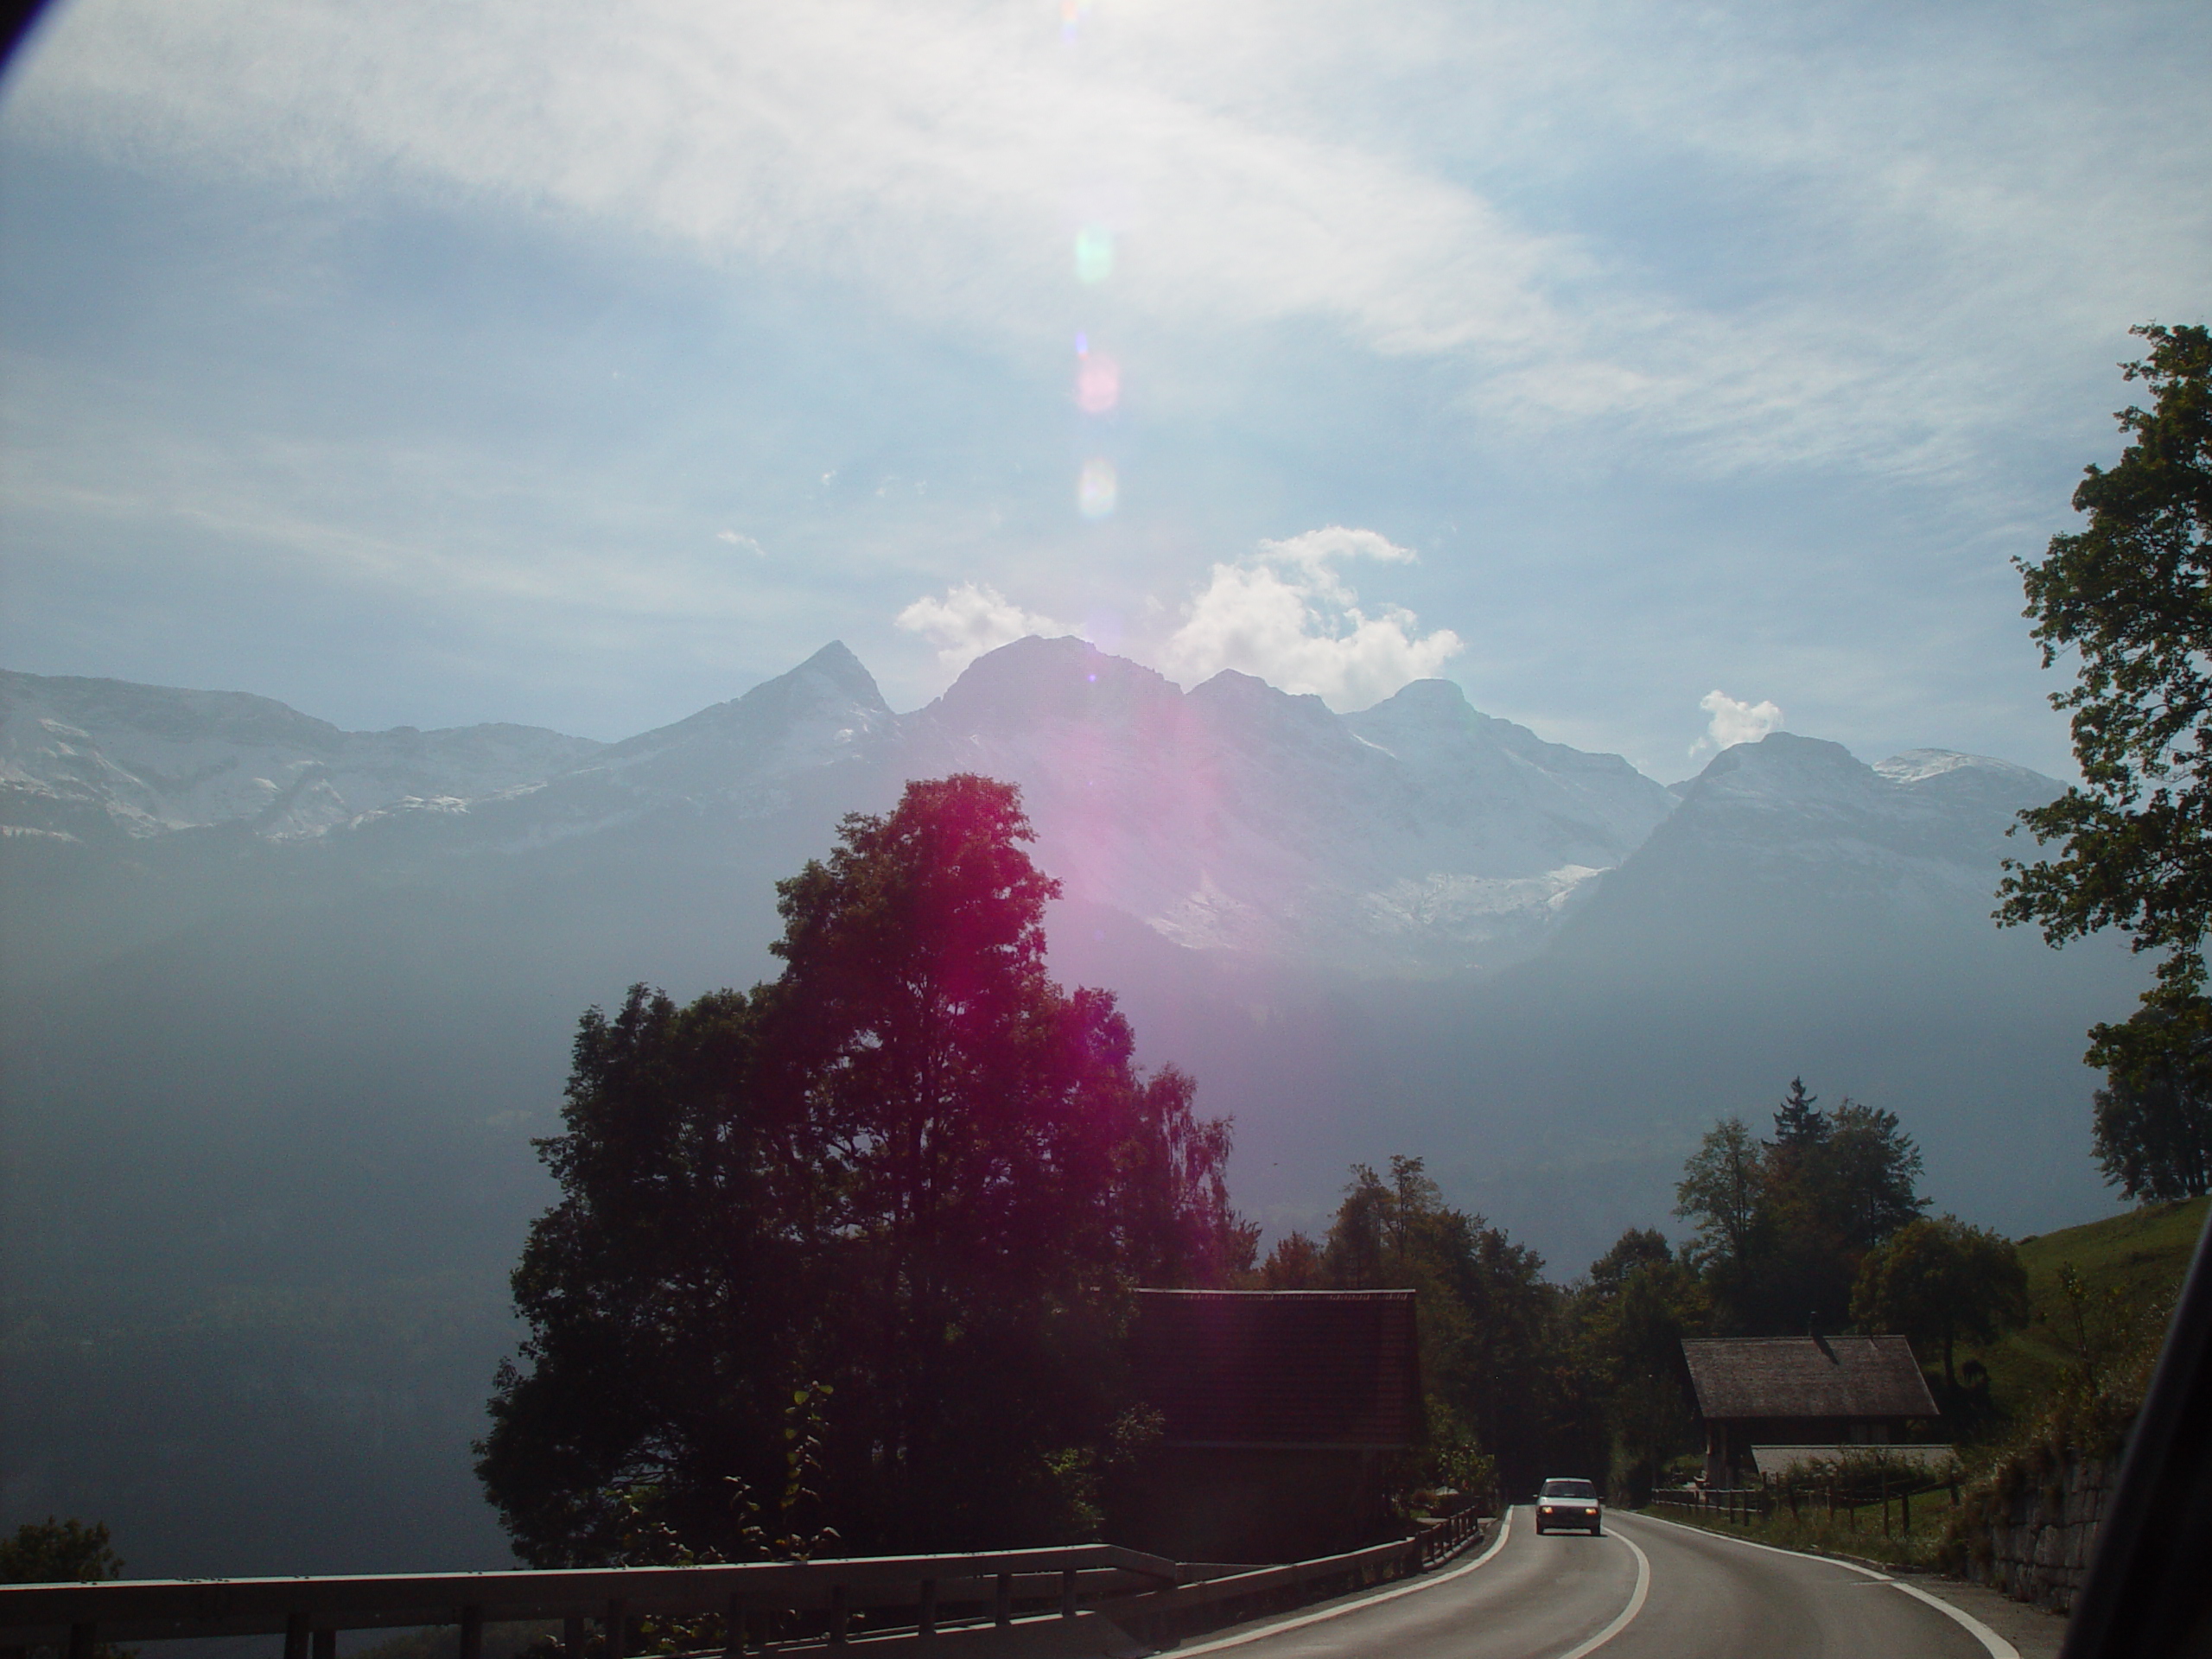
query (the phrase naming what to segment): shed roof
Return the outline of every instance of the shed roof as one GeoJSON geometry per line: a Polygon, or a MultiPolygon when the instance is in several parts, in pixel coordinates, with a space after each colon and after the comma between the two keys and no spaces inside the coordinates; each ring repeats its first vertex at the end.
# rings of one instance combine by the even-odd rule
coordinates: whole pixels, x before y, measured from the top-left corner
{"type": "Polygon", "coordinates": [[[1834,1336],[1684,1340],[1682,1344],[1701,1415],[1709,1420],[1935,1417],[1937,1410],[1906,1338],[1834,1336]]]}
{"type": "Polygon", "coordinates": [[[1413,1446],[1423,1430],[1414,1292],[1231,1292],[1141,1290],[1130,1349],[1138,1395],[1162,1413],[1168,1445],[1386,1450],[1413,1446]]]}

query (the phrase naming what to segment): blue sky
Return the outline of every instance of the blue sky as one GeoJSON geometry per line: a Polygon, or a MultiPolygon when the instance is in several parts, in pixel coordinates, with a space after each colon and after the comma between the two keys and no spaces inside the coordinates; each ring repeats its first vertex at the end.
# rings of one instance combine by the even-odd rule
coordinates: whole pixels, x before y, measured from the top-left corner
{"type": "Polygon", "coordinates": [[[684,715],[843,638],[903,709],[932,696],[974,651],[1032,627],[1078,632],[1189,682],[1230,665],[1356,707],[1424,672],[1458,679],[1478,706],[1675,779],[1707,743],[1780,721],[1873,758],[1908,746],[1956,747],[2067,770],[2007,562],[2061,530],[2081,465],[2114,454],[2129,323],[2203,320],[2212,267],[2212,10],[2178,4],[1571,4],[812,3],[64,0],[0,92],[0,659],[16,668],[261,691],[353,728],[512,719],[610,738],[684,715]]]}

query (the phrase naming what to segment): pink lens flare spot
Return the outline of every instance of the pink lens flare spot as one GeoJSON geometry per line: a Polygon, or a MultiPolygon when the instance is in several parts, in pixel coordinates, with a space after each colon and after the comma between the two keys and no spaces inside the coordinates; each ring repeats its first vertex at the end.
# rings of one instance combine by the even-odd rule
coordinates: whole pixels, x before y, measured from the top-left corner
{"type": "Polygon", "coordinates": [[[1112,274],[1114,261],[1114,236],[1110,229],[1097,225],[1084,227],[1078,233],[1075,245],[1075,264],[1077,279],[1088,286],[1105,282],[1112,274]]]}
{"type": "Polygon", "coordinates": [[[1118,364],[1102,353],[1087,353],[1081,359],[1077,378],[1077,402],[1084,413],[1097,415],[1110,412],[1118,404],[1121,381],[1118,364]]]}
{"type": "Polygon", "coordinates": [[[1115,511],[1117,496],[1117,480],[1115,467],[1109,461],[1096,459],[1085,462],[1082,469],[1078,487],[1078,509],[1084,518],[1096,521],[1109,518],[1115,511]]]}

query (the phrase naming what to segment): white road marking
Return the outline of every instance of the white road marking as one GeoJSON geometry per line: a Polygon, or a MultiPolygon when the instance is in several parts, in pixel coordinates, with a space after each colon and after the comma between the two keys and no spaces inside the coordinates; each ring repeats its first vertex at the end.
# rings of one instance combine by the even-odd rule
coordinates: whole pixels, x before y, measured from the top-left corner
{"type": "Polygon", "coordinates": [[[2017,1649],[2007,1640],[1967,1611],[1905,1581],[1853,1562],[1735,1537],[1656,1516],[1639,1515],[1637,1518],[1716,1538],[1740,1546],[1787,1555],[1800,1560],[1822,1561],[1856,1573],[1878,1584],[1889,1586],[1929,1605],[1960,1624],[1982,1644],[1993,1659],[2022,1659],[2017,1649]]]}
{"type": "Polygon", "coordinates": [[[1584,1659],[1620,1633],[1642,1611],[1648,1598],[1652,1572],[1648,1556],[1634,1541],[1616,1530],[1611,1535],[1630,1549],[1637,1560],[1637,1576],[1633,1593],[1622,1611],[1603,1630],[1563,1656],[1560,1659],[1584,1659]]]}
{"type": "Polygon", "coordinates": [[[2022,1659],[2017,1649],[2004,1637],[1963,1610],[1908,1582],[1891,1579],[1893,1587],[1927,1604],[1956,1621],[1981,1643],[1993,1659],[2022,1659]]]}
{"type": "Polygon", "coordinates": [[[1205,1643],[1174,1649],[1179,1659],[1227,1649],[1334,1618],[1446,1583],[1474,1572],[1488,1563],[1503,1546],[1510,1534],[1510,1508],[1501,1521],[1497,1538],[1474,1560],[1452,1570],[1360,1599],[1205,1643]]]}

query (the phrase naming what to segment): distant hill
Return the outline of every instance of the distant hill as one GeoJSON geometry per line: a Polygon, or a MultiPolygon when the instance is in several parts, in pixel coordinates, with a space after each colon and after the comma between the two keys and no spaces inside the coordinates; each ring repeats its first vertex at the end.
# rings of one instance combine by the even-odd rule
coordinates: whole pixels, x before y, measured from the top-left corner
{"type": "Polygon", "coordinates": [[[2071,1265],[2091,1299],[2117,1298],[2130,1311],[2169,1306],[2187,1272],[2212,1202],[2202,1198],[2169,1205],[2147,1206],[2112,1217],[2021,1240],[2019,1249],[2029,1275],[2032,1317],[2029,1326],[1984,1348],[1959,1350],[1959,1363],[1978,1358],[1990,1372],[1992,1399],[2012,1418],[2031,1414],[2075,1358],[2070,1307],[2060,1285],[2061,1268],[2071,1265]]]}

